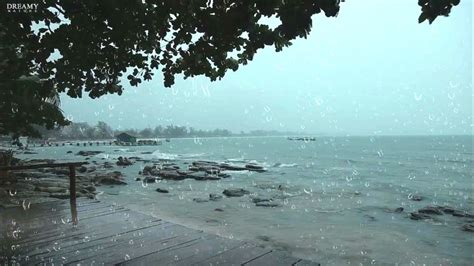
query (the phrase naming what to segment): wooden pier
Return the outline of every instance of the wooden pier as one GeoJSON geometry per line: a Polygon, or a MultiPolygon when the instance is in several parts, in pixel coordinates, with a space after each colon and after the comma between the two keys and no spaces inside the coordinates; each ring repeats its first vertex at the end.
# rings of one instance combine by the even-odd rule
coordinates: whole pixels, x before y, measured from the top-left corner
{"type": "Polygon", "coordinates": [[[78,200],[77,207],[78,223],[74,225],[71,220],[70,205],[68,201],[62,200],[38,204],[33,204],[26,209],[24,207],[0,209],[0,264],[43,265],[75,264],[88,265],[95,264],[160,265],[319,265],[313,262],[295,258],[284,252],[268,248],[264,248],[252,243],[224,238],[168,222],[121,206],[113,205],[94,200],[78,200]]]}

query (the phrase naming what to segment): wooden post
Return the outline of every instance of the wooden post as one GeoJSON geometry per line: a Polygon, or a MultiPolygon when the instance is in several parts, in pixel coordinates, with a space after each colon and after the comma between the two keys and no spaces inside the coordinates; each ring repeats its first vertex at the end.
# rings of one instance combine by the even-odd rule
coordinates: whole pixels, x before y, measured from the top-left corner
{"type": "Polygon", "coordinates": [[[75,165],[71,164],[69,166],[70,190],[70,202],[71,208],[72,222],[75,226],[78,222],[77,212],[76,197],[76,180],[75,169],[75,165]]]}

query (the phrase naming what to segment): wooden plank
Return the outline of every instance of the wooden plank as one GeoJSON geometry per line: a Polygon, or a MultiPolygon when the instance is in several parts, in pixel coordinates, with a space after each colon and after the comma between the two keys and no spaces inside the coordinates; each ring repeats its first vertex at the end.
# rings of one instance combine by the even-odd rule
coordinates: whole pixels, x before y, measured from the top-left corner
{"type": "Polygon", "coordinates": [[[132,211],[124,207],[111,205],[95,201],[78,201],[77,207],[78,221],[77,225],[62,222],[60,218],[70,217],[69,210],[64,202],[59,202],[36,205],[28,211],[24,211],[20,208],[8,209],[0,215],[0,228],[7,229],[0,231],[0,264],[87,264],[164,265],[265,265],[319,265],[314,262],[293,258],[287,253],[259,247],[254,244],[220,237],[164,221],[143,213],[132,211]],[[21,227],[21,233],[14,238],[11,234],[15,227],[21,227]]]}
{"type": "Polygon", "coordinates": [[[237,247],[242,243],[238,241],[234,241],[216,236],[206,235],[199,241],[193,242],[181,247],[172,249],[165,253],[152,253],[121,263],[124,265],[151,265],[158,262],[162,265],[189,265],[196,261],[201,261],[215,255],[237,247]]]}
{"type": "Polygon", "coordinates": [[[206,259],[202,261],[197,262],[193,265],[218,265],[216,264],[223,265],[240,265],[246,262],[264,255],[272,251],[271,250],[259,247],[258,248],[255,244],[251,244],[243,242],[240,246],[215,255],[206,259]]]}
{"type": "Polygon", "coordinates": [[[287,253],[275,250],[272,250],[271,252],[257,258],[255,258],[244,263],[243,264],[243,265],[254,266],[264,266],[285,265],[293,265],[302,260],[293,257],[289,257],[287,253]]]}
{"type": "Polygon", "coordinates": [[[41,164],[20,165],[10,166],[0,166],[0,171],[6,171],[13,170],[11,171],[20,170],[38,169],[43,168],[49,168],[68,167],[72,165],[75,166],[80,166],[86,164],[90,164],[87,162],[67,162],[65,163],[55,163],[47,164],[49,163],[41,164]]]}

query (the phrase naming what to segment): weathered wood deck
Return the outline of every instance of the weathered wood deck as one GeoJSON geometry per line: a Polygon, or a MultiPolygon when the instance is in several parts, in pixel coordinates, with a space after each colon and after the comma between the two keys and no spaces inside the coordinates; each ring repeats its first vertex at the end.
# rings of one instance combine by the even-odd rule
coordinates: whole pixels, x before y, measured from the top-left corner
{"type": "Polygon", "coordinates": [[[69,201],[64,200],[32,205],[26,211],[23,207],[0,209],[0,265],[20,263],[21,265],[28,264],[79,264],[83,265],[100,264],[151,265],[316,265],[318,264],[292,257],[284,252],[260,247],[251,243],[219,237],[171,223],[126,208],[92,200],[78,200],[77,207],[79,221],[77,225],[72,225],[69,201]]]}

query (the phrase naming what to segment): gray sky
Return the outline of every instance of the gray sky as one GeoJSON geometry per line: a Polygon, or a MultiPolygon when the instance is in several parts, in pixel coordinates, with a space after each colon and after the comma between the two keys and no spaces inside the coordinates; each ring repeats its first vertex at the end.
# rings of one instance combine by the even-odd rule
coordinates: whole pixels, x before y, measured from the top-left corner
{"type": "Polygon", "coordinates": [[[172,124],[191,126],[200,129],[225,128],[236,132],[257,129],[271,129],[335,135],[348,134],[352,135],[473,134],[472,47],[472,0],[462,0],[460,6],[454,8],[449,18],[438,18],[432,25],[416,23],[420,10],[416,0],[392,1],[369,0],[359,1],[351,0],[343,3],[338,18],[327,18],[323,15],[313,16],[313,28],[308,39],[297,39],[292,46],[277,54],[271,46],[259,51],[252,62],[235,72],[229,72],[221,81],[211,82],[202,77],[186,80],[178,79],[172,89],[164,88],[161,75],[155,75],[154,81],[142,83],[137,89],[124,82],[125,91],[122,96],[110,95],[98,99],[62,97],[62,107],[68,117],[75,122],[95,123],[101,119],[115,128],[141,128],[172,124]]]}

